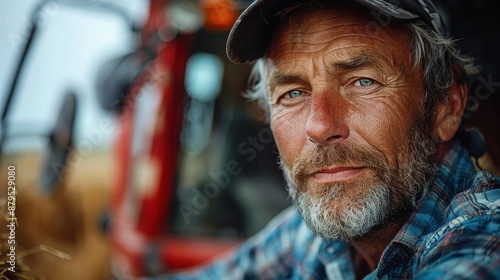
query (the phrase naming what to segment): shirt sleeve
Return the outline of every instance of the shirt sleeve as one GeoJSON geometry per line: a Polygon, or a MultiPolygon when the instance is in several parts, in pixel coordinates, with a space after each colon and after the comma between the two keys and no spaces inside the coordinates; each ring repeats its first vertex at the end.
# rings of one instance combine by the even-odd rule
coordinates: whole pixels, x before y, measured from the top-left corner
{"type": "Polygon", "coordinates": [[[201,279],[285,279],[291,272],[291,268],[294,262],[294,258],[292,248],[294,236],[297,228],[301,221],[300,217],[294,208],[290,207],[276,217],[261,231],[246,241],[232,254],[202,268],[177,274],[160,276],[153,278],[144,278],[149,280],[156,279],[182,280],[201,279]]]}
{"type": "Polygon", "coordinates": [[[426,248],[427,253],[423,255],[419,267],[418,273],[414,279],[500,279],[500,215],[498,208],[493,210],[488,214],[470,217],[465,216],[459,223],[449,223],[454,225],[426,248]]]}

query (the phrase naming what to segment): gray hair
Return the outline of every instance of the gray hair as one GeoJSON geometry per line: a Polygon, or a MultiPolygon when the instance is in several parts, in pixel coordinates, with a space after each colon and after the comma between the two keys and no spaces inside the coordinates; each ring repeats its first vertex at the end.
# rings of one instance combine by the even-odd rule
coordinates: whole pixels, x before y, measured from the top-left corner
{"type": "MultiPolygon", "coordinates": [[[[472,78],[479,73],[479,67],[475,64],[474,59],[460,53],[456,45],[456,41],[450,38],[446,38],[430,29],[429,27],[422,23],[413,22],[403,23],[410,31],[412,36],[412,51],[413,67],[416,68],[421,66],[423,70],[423,77],[425,92],[423,106],[426,114],[430,114],[433,106],[438,96],[443,96],[447,94],[452,83],[455,74],[460,74],[455,78],[465,82],[471,82],[472,78]],[[454,73],[453,67],[456,65],[461,71],[454,73]]],[[[244,95],[251,100],[256,101],[261,108],[266,112],[266,120],[269,121],[270,111],[268,96],[267,80],[269,69],[266,57],[258,59],[255,63],[251,72],[249,82],[249,89],[244,95]]]]}

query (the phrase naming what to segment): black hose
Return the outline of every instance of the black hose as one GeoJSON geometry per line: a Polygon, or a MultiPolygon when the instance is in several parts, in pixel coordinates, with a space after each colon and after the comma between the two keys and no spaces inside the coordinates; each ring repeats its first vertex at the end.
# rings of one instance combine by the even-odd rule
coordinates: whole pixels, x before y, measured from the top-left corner
{"type": "Polygon", "coordinates": [[[34,39],[38,29],[38,20],[40,13],[44,7],[50,0],[42,0],[35,9],[32,14],[31,21],[31,25],[29,35],[23,48],[21,56],[17,64],[14,75],[12,79],[11,85],[5,101],[1,116],[0,123],[1,134],[0,135],[0,155],[2,155],[2,150],[4,142],[6,137],[7,131],[6,118],[11,107],[12,100],[15,93],[22,72],[25,64],[25,62],[30,50],[34,39]]]}

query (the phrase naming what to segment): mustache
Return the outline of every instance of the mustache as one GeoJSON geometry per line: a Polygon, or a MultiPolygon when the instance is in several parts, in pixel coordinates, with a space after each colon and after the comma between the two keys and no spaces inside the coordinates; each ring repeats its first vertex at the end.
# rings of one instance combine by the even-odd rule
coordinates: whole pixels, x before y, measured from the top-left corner
{"type": "Polygon", "coordinates": [[[376,150],[371,150],[365,147],[347,146],[339,142],[326,145],[318,145],[309,152],[301,154],[295,161],[291,169],[291,175],[300,181],[322,170],[332,166],[344,166],[361,167],[375,169],[377,174],[382,174],[386,171],[389,171],[389,165],[382,153],[376,150]]]}

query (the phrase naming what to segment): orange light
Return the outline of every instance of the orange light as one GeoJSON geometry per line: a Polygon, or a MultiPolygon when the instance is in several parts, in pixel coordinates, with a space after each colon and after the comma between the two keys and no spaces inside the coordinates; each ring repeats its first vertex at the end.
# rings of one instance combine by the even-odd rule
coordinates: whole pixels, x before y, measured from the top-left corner
{"type": "Polygon", "coordinates": [[[200,4],[205,14],[205,27],[208,29],[212,29],[218,31],[226,31],[230,29],[236,20],[238,16],[238,9],[236,5],[233,0],[201,0],[200,4]]]}

